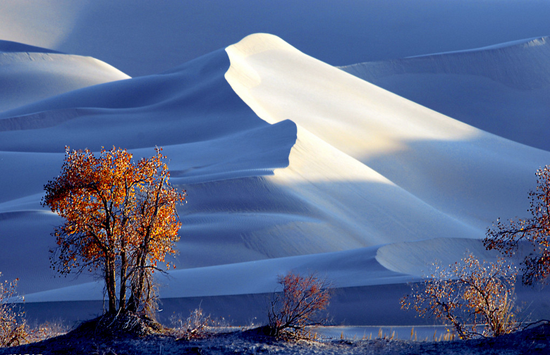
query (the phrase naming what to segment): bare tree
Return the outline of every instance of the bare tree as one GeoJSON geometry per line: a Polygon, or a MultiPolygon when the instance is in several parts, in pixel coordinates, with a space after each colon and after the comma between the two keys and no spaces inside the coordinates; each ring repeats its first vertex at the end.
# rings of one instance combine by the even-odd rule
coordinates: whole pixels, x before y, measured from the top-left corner
{"type": "Polygon", "coordinates": [[[419,284],[413,285],[412,292],[401,299],[401,309],[414,309],[422,317],[434,316],[447,324],[450,323],[461,339],[467,339],[479,336],[497,336],[515,331],[519,325],[514,318],[516,310],[514,297],[516,269],[501,257],[495,262],[481,262],[471,254],[444,269],[436,265],[433,274],[419,284]]]}
{"type": "Polygon", "coordinates": [[[522,279],[523,283],[530,285],[540,281],[544,281],[550,274],[550,166],[546,166],[537,170],[536,174],[537,180],[537,187],[535,191],[529,192],[530,207],[528,210],[531,216],[530,218],[505,221],[498,219],[487,232],[484,242],[485,247],[490,250],[494,249],[498,250],[506,256],[511,256],[518,251],[520,242],[524,242],[532,247],[531,252],[525,256],[522,265],[523,272],[522,279]]]}
{"type": "Polygon", "coordinates": [[[302,276],[293,273],[289,273],[283,276],[280,274],[278,282],[283,288],[282,293],[276,294],[271,302],[268,312],[269,328],[271,335],[278,337],[282,336],[297,337],[304,336],[306,326],[323,324],[323,320],[319,317],[319,313],[327,308],[330,298],[330,288],[325,279],[320,279],[314,275],[302,276]]]}

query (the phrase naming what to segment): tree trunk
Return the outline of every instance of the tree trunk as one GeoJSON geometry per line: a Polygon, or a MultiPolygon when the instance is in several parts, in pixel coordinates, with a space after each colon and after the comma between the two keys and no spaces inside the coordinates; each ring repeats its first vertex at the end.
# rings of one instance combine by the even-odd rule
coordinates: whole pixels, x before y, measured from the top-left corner
{"type": "MultiPolygon", "coordinates": [[[[120,287],[119,304],[119,308],[123,314],[126,310],[126,295],[127,281],[128,275],[127,277],[128,263],[126,253],[127,252],[123,251],[121,253],[121,263],[120,274],[121,282],[120,287]]],[[[122,247],[124,251],[125,244],[123,241],[122,247]]]]}
{"type": "Polygon", "coordinates": [[[109,258],[106,262],[106,272],[105,279],[108,297],[108,313],[113,315],[117,313],[117,308],[116,285],[116,276],[115,259],[109,258]]]}
{"type": "Polygon", "coordinates": [[[138,268],[134,272],[134,276],[132,280],[131,293],[131,306],[129,306],[133,312],[137,312],[141,306],[142,299],[143,297],[144,269],[142,266],[143,262],[143,255],[140,253],[135,266],[133,267],[138,268]]]}

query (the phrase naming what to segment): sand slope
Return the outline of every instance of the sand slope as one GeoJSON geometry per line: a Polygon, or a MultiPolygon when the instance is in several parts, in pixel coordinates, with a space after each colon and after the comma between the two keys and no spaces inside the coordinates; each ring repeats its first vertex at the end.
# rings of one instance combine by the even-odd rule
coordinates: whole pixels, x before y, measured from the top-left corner
{"type": "Polygon", "coordinates": [[[547,69],[550,61],[550,45],[548,36],[526,40],[516,41],[474,50],[436,54],[381,62],[368,62],[342,67],[345,71],[406,98],[466,123],[506,138],[549,151],[550,145],[547,139],[538,132],[550,129],[547,117],[550,106],[550,76],[547,69]]]}
{"type": "MultiPolygon", "coordinates": [[[[254,35],[227,49],[232,65],[226,76],[234,89],[262,119],[273,123],[283,119],[289,119],[332,146],[380,174],[393,183],[438,210],[469,225],[484,229],[494,215],[516,215],[518,206],[525,206],[525,190],[532,185],[534,171],[548,160],[547,152],[511,142],[480,130],[411,102],[347,74],[301,53],[279,39],[268,35],[254,35]]],[[[350,173],[348,180],[358,180],[350,173]]],[[[397,214],[402,219],[407,217],[397,214]]]]}
{"type": "Polygon", "coordinates": [[[130,78],[130,77],[105,63],[93,58],[62,54],[44,49],[6,41],[0,41],[0,112],[30,103],[66,92],[97,84],[130,78]]]}

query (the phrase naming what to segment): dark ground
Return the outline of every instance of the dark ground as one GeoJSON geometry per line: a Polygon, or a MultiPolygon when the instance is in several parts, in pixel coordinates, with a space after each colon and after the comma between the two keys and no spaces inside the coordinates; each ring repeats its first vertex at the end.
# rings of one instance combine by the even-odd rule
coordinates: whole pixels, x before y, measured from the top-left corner
{"type": "Polygon", "coordinates": [[[187,341],[178,339],[172,335],[140,335],[99,330],[96,325],[81,326],[68,334],[24,346],[0,349],[0,354],[99,354],[104,355],[157,354],[161,355],[170,354],[333,354],[337,355],[360,354],[550,354],[550,324],[546,323],[520,332],[495,338],[460,341],[445,341],[435,342],[381,339],[369,340],[339,340],[333,339],[305,340],[285,342],[264,335],[256,329],[212,334],[203,339],[187,341]]]}

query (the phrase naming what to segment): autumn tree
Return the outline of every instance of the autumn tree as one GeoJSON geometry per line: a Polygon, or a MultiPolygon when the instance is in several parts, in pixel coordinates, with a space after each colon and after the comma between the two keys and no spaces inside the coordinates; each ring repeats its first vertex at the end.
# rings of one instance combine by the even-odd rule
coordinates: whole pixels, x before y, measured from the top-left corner
{"type": "Polygon", "coordinates": [[[283,288],[282,293],[277,293],[272,301],[268,310],[268,325],[271,335],[278,336],[287,335],[293,337],[298,337],[303,336],[304,331],[307,326],[320,324],[322,321],[319,317],[319,313],[327,308],[330,298],[330,288],[326,281],[313,275],[303,276],[289,272],[288,274],[279,276],[278,282],[283,288]]]}
{"type": "Polygon", "coordinates": [[[514,267],[501,258],[494,262],[481,262],[471,254],[445,269],[436,264],[434,272],[419,284],[413,284],[412,292],[401,299],[401,309],[413,309],[422,317],[434,317],[452,325],[458,336],[462,339],[467,339],[479,336],[497,336],[509,333],[516,330],[518,325],[515,319],[516,308],[514,295],[516,271],[514,267]]]}
{"type": "Polygon", "coordinates": [[[174,243],[179,240],[178,231],[181,225],[177,213],[176,206],[185,200],[185,192],[179,192],[169,183],[170,175],[161,148],[157,148],[155,156],[135,161],[129,151],[113,148],[109,150],[102,149],[98,157],[87,149],[83,151],[66,149],[65,159],[59,176],[45,184],[46,193],[42,203],[66,221],[51,234],[56,238],[57,247],[51,251],[51,262],[53,269],[63,274],[73,271],[99,271],[103,278],[108,299],[108,314],[146,311],[152,299],[152,273],[159,268],[157,263],[166,263],[166,268],[171,267],[165,260],[166,254],[175,254],[174,243]]]}
{"type": "Polygon", "coordinates": [[[529,196],[530,207],[527,211],[531,214],[531,218],[502,221],[499,219],[488,229],[484,243],[487,249],[495,249],[507,256],[513,256],[519,249],[519,244],[530,246],[531,250],[524,258],[522,262],[523,275],[521,280],[526,284],[531,285],[536,282],[545,280],[550,274],[550,166],[546,166],[537,170],[536,174],[537,184],[536,190],[529,192],[529,196]]]}

